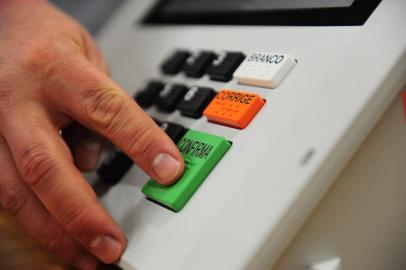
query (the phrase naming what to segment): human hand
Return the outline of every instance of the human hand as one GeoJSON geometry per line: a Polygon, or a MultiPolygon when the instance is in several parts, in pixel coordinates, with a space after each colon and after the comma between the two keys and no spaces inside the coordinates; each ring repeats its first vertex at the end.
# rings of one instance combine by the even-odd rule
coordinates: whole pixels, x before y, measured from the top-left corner
{"type": "Polygon", "coordinates": [[[170,184],[180,176],[184,166],[183,159],[173,143],[135,102],[113,81],[109,78],[107,65],[93,41],[86,31],[73,20],[43,0],[0,0],[0,170],[2,174],[0,181],[0,203],[18,219],[31,235],[52,251],[81,269],[96,269],[99,259],[105,263],[112,263],[119,259],[125,249],[126,241],[118,226],[98,202],[95,194],[78,170],[91,170],[96,166],[101,147],[100,139],[95,133],[107,138],[129,155],[145,172],[162,184],[170,184]],[[64,129],[63,136],[59,134],[64,129]]]}

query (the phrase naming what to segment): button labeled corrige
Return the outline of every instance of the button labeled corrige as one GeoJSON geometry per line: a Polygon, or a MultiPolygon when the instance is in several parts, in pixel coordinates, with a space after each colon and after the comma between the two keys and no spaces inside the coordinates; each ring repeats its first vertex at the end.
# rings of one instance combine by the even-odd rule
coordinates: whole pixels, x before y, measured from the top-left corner
{"type": "Polygon", "coordinates": [[[216,165],[222,158],[231,146],[230,142],[221,137],[189,129],[177,145],[185,161],[185,170],[179,181],[170,186],[163,186],[150,179],[141,191],[150,199],[176,212],[180,211],[216,165]]]}
{"type": "Polygon", "coordinates": [[[229,90],[223,90],[216,95],[216,96],[205,110],[204,114],[208,119],[209,121],[232,127],[242,129],[248,126],[248,125],[265,103],[265,101],[258,95],[245,92],[240,92],[229,90]]]}

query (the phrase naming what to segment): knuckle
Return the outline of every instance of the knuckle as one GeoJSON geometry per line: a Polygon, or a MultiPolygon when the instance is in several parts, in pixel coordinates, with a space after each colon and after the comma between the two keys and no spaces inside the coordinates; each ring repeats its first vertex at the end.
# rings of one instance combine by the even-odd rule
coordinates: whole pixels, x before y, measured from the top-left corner
{"type": "Polygon", "coordinates": [[[120,117],[123,113],[126,107],[127,102],[123,96],[117,91],[113,89],[96,89],[92,89],[84,91],[84,102],[85,110],[89,119],[95,124],[102,129],[107,131],[115,129],[121,122],[120,117]]]}
{"type": "Polygon", "coordinates": [[[11,213],[12,215],[16,216],[21,210],[27,204],[28,198],[27,194],[21,188],[13,186],[4,186],[0,191],[0,202],[4,209],[5,209],[11,213]]]}
{"type": "Polygon", "coordinates": [[[28,184],[32,186],[36,185],[41,181],[45,179],[49,179],[54,169],[56,163],[54,161],[50,153],[44,146],[36,144],[30,144],[24,148],[19,158],[21,166],[22,174],[28,184]]]}
{"type": "Polygon", "coordinates": [[[48,40],[36,39],[30,42],[30,46],[27,46],[24,52],[21,56],[22,65],[26,67],[30,70],[42,70],[49,65],[52,61],[55,57],[56,52],[55,51],[54,46],[49,46],[48,40]]]}
{"type": "Polygon", "coordinates": [[[134,131],[128,134],[128,142],[125,149],[128,149],[129,155],[133,157],[139,157],[139,158],[148,156],[149,152],[151,152],[159,143],[158,137],[154,134],[153,130],[146,125],[139,125],[134,131]]]}

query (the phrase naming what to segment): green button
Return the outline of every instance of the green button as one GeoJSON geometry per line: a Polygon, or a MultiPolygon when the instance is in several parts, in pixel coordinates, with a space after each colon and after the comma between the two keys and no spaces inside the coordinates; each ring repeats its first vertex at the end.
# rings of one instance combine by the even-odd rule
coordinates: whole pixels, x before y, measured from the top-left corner
{"type": "Polygon", "coordinates": [[[221,159],[231,146],[230,142],[221,137],[193,130],[189,130],[182,138],[177,145],[185,160],[185,170],[181,178],[174,184],[170,186],[164,186],[157,183],[151,179],[143,186],[142,192],[150,199],[158,203],[163,205],[176,212],[180,211],[194,193],[216,165],[221,159]]]}

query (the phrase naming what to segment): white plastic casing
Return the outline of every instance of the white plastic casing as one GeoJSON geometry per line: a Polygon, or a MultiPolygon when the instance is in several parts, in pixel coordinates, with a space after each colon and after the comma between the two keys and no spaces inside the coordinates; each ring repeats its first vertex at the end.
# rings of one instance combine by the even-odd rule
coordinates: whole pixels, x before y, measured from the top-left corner
{"type": "Polygon", "coordinates": [[[197,120],[184,117],[178,112],[166,114],[151,108],[147,112],[157,119],[171,121],[194,129],[224,137],[233,142],[233,146],[218,166],[214,169],[181,212],[174,213],[145,199],[140,190],[149,178],[134,166],[120,183],[101,194],[101,201],[122,228],[130,242],[120,264],[127,269],[155,270],[244,269],[266,269],[272,266],[333,181],[334,177],[365,137],[405,82],[406,74],[406,0],[383,0],[363,26],[328,27],[230,26],[145,26],[137,23],[155,2],[147,0],[129,1],[123,5],[98,37],[99,43],[110,64],[113,77],[132,95],[145,79],[161,79],[166,82],[211,87],[218,91],[225,88],[255,93],[266,99],[266,103],[246,129],[238,130],[208,122],[204,117],[197,120]],[[182,74],[164,77],[159,70],[160,63],[175,49],[198,50],[256,52],[282,52],[293,56],[298,62],[276,89],[272,89],[243,85],[234,79],[228,83],[213,82],[206,76],[199,79],[188,78],[182,74]]]}

